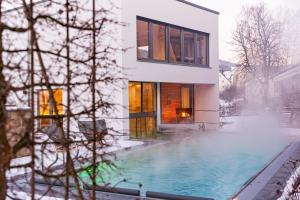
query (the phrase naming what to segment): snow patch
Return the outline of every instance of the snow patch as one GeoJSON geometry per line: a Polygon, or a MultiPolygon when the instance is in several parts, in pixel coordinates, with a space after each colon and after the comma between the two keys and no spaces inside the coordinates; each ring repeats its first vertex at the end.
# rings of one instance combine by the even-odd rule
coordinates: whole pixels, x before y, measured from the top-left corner
{"type": "Polygon", "coordinates": [[[281,196],[276,200],[289,200],[290,198],[290,194],[293,190],[293,186],[297,180],[298,177],[299,179],[300,173],[300,166],[299,166],[292,175],[286,183],[286,185],[281,196]]]}

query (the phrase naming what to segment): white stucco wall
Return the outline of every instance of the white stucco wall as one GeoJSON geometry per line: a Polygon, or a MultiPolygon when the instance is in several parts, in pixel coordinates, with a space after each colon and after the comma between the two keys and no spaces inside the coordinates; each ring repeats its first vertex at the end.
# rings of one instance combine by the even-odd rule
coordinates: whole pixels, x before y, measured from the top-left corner
{"type": "Polygon", "coordinates": [[[211,129],[218,128],[219,118],[219,105],[218,86],[216,85],[206,85],[198,84],[200,85],[195,85],[194,90],[195,95],[194,98],[194,108],[195,112],[194,115],[195,122],[196,124],[200,124],[201,127],[204,123],[204,125],[206,129],[211,129]]]}
{"type": "Polygon", "coordinates": [[[122,0],[124,1],[122,9],[122,19],[127,25],[123,30],[122,35],[124,48],[132,47],[123,55],[123,63],[125,67],[130,68],[127,72],[129,80],[139,81],[160,82],[194,83],[217,84],[218,82],[218,66],[219,62],[218,57],[218,15],[175,0],[152,1],[146,0],[122,0]],[[136,17],[138,16],[143,17],[199,31],[205,32],[209,34],[209,68],[204,68],[188,66],[182,66],[178,65],[143,62],[137,60],[136,41],[136,17]]]}

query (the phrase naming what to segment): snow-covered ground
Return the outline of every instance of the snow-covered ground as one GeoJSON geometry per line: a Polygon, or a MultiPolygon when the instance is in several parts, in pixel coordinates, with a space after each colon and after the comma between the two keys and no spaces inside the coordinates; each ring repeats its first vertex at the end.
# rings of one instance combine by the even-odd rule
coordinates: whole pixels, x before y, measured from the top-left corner
{"type": "MultiPolygon", "coordinates": [[[[24,192],[18,191],[11,191],[9,192],[8,193],[9,198],[8,196],[6,199],[9,200],[13,198],[14,199],[26,200],[30,200],[32,199],[31,195],[24,192]]],[[[63,200],[63,198],[51,197],[47,196],[35,195],[35,199],[46,200],[63,200]]]]}
{"type": "MultiPolygon", "coordinates": [[[[45,155],[41,155],[41,147],[36,145],[36,155],[37,157],[36,168],[39,169],[41,168],[41,162],[44,167],[50,166],[54,167],[56,166],[63,165],[65,157],[65,153],[62,151],[56,151],[55,148],[56,148],[54,144],[51,144],[46,147],[48,151],[43,150],[45,155]]],[[[117,140],[115,141],[107,141],[112,145],[106,148],[97,149],[97,155],[101,154],[110,153],[137,146],[145,144],[141,141],[125,140],[117,140]]],[[[71,150],[71,156],[76,157],[88,158],[92,156],[92,152],[88,148],[91,146],[83,145],[78,145],[71,150]]],[[[31,168],[13,168],[7,172],[8,179],[12,177],[17,175],[21,175],[25,173],[31,173],[31,168]]],[[[25,156],[27,157],[18,158],[11,160],[11,166],[23,165],[31,162],[31,156],[25,156]]]]}
{"type": "MultiPolygon", "coordinates": [[[[284,189],[283,190],[281,197],[276,200],[287,200],[291,199],[291,192],[293,192],[294,188],[293,190],[293,185],[295,184],[298,179],[300,175],[300,165],[291,176],[286,183],[286,185],[284,189]]],[[[296,195],[299,196],[300,194],[300,193],[294,194],[296,197],[296,195]]]]}
{"type": "MultiPolygon", "coordinates": [[[[105,148],[97,150],[97,153],[109,153],[118,151],[126,149],[132,147],[139,146],[145,143],[141,141],[125,140],[118,140],[114,141],[109,141],[112,146],[105,148]]],[[[55,165],[59,165],[63,164],[64,157],[63,152],[57,152],[54,154],[48,153],[48,155],[44,155],[44,160],[43,165],[46,166],[55,163],[55,165]]],[[[6,199],[10,199],[31,200],[31,195],[24,192],[14,190],[8,192],[9,198],[6,199]]],[[[9,179],[15,176],[19,175],[23,175],[31,172],[31,168],[13,168],[7,172],[7,178],[9,179]]],[[[77,154],[84,157],[91,157],[91,151],[88,150],[86,146],[77,146],[72,152],[73,156],[77,154]]],[[[23,165],[31,162],[31,156],[26,157],[18,158],[11,160],[11,166],[23,165]]],[[[36,195],[35,199],[48,200],[61,200],[61,198],[52,197],[36,195]]],[[[40,152],[40,148],[37,147],[35,151],[40,152]]],[[[36,163],[38,169],[40,167],[39,162],[36,163]]],[[[41,159],[41,155],[37,155],[39,160],[41,159]]],[[[55,146],[53,145],[48,148],[55,148],[55,146]]]]}

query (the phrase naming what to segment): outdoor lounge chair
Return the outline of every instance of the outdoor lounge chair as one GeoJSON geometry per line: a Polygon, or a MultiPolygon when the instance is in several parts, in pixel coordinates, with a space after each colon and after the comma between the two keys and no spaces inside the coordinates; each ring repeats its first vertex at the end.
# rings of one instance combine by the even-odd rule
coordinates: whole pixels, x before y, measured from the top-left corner
{"type": "MultiPolygon", "coordinates": [[[[58,150],[62,150],[63,146],[62,146],[64,142],[63,140],[63,136],[61,128],[54,124],[52,124],[42,129],[42,133],[46,134],[49,138],[51,140],[56,144],[56,149],[58,150]]],[[[69,140],[70,143],[74,140],[70,139],[69,140]]],[[[64,140],[67,142],[67,139],[64,140]]]]}
{"type": "Polygon", "coordinates": [[[50,125],[48,126],[44,128],[43,128],[42,132],[46,134],[53,142],[58,143],[62,143],[63,138],[62,133],[62,132],[61,128],[55,125],[50,125]]]}
{"type": "MultiPolygon", "coordinates": [[[[93,121],[80,121],[79,120],[78,125],[80,131],[88,141],[92,141],[94,140],[93,131],[93,121]]],[[[100,140],[108,133],[106,124],[105,120],[96,120],[96,141],[99,140],[100,140]]]]}

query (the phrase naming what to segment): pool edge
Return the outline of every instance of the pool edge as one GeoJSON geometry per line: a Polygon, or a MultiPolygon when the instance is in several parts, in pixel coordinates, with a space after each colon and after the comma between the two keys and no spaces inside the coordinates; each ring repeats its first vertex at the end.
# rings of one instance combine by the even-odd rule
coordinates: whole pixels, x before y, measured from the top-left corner
{"type": "Polygon", "coordinates": [[[281,151],[272,159],[260,170],[254,175],[245,182],[238,191],[233,194],[229,199],[232,200],[241,200],[245,199],[249,200],[254,199],[260,199],[256,196],[268,185],[269,182],[278,172],[290,159],[295,152],[299,149],[300,149],[300,142],[298,141],[296,142],[292,142],[286,146],[285,146],[283,150],[281,151]]]}

